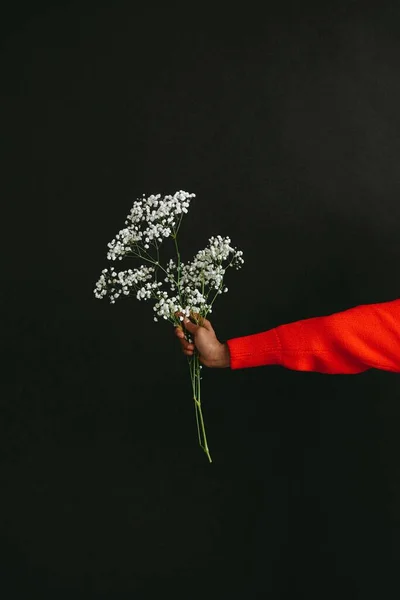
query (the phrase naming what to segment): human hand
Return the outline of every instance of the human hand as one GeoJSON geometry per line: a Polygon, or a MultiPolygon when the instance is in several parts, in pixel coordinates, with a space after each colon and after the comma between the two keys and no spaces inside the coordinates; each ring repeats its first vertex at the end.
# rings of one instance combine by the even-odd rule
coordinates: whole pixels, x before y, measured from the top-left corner
{"type": "MultiPolygon", "coordinates": [[[[219,341],[213,328],[209,320],[200,317],[195,312],[193,315],[201,324],[192,323],[189,319],[184,319],[181,326],[176,326],[175,330],[175,334],[181,342],[183,353],[188,356],[192,356],[196,347],[199,354],[199,360],[202,365],[213,368],[226,368],[230,366],[230,360],[229,349],[226,343],[224,344],[219,341]],[[185,337],[183,328],[190,333],[193,339],[194,343],[189,342],[185,337]]],[[[176,317],[185,316],[181,313],[176,313],[176,317]]]]}

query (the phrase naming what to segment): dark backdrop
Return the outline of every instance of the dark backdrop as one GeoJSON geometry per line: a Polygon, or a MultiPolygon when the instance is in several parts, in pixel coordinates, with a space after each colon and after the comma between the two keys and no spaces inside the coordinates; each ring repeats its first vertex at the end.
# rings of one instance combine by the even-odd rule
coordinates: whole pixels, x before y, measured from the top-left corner
{"type": "Polygon", "coordinates": [[[2,15],[1,98],[3,267],[1,279],[2,359],[0,414],[0,583],[2,599],[65,599],[188,598],[248,597],[338,599],[397,598],[399,594],[399,415],[400,385],[398,375],[372,370],[356,376],[334,376],[290,371],[278,366],[236,371],[203,369],[204,409],[213,461],[211,466],[197,444],[188,368],[169,324],[153,322],[151,306],[132,299],[110,305],[95,299],[91,290],[106,262],[106,245],[119,230],[136,196],[185,190],[197,195],[181,229],[182,254],[187,259],[213,235],[227,235],[244,251],[245,267],[227,274],[228,293],[217,301],[211,320],[221,340],[262,331],[287,322],[336,312],[361,304],[393,300],[399,296],[400,12],[397,2],[379,4],[375,11],[355,2],[327,3],[317,9],[310,4],[282,2],[261,11],[248,4],[219,7],[195,4],[144,7],[130,2],[89,3],[84,1],[10,6],[2,15]]]}

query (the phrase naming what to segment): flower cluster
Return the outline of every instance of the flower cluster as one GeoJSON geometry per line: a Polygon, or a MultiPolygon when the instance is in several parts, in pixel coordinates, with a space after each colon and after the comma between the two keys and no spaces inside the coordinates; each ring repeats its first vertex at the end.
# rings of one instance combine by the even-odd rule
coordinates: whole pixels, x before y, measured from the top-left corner
{"type": "MultiPolygon", "coordinates": [[[[158,300],[152,309],[157,313],[153,320],[158,321],[157,316],[162,317],[166,320],[171,320],[175,312],[179,311],[182,312],[182,307],[179,302],[179,299],[175,296],[169,298],[167,292],[163,291],[159,291],[158,295],[157,293],[158,300]]],[[[186,316],[190,314],[185,312],[186,316]]]]}
{"type": "Polygon", "coordinates": [[[103,270],[94,290],[95,296],[100,299],[108,295],[112,305],[122,295],[129,296],[133,290],[138,300],[156,299],[153,309],[156,314],[153,320],[158,321],[158,316],[174,322],[174,316],[177,311],[189,316],[192,311],[205,316],[212,311],[212,305],[217,295],[229,290],[223,286],[223,280],[226,270],[231,266],[239,269],[243,263],[242,252],[231,246],[229,237],[218,236],[209,238],[209,244],[205,249],[198,252],[192,261],[186,264],[170,259],[165,269],[156,261],[151,261],[156,267],[141,265],[139,269],[116,272],[113,268],[103,270]],[[158,289],[163,285],[161,281],[151,281],[159,268],[166,274],[163,282],[169,285],[169,290],[176,293],[170,297],[167,291],[158,289]],[[223,262],[231,258],[228,266],[223,266],[223,262]],[[209,302],[209,297],[214,289],[214,296],[209,302]]]}
{"type": "Polygon", "coordinates": [[[213,288],[219,290],[221,286],[226,269],[231,265],[239,269],[244,262],[242,256],[243,253],[230,246],[231,241],[229,237],[222,238],[219,234],[219,236],[210,238],[208,247],[198,252],[191,263],[182,266],[182,273],[180,283],[183,288],[191,290],[201,288],[203,291],[205,287],[213,288]],[[222,267],[223,261],[227,261],[231,254],[232,258],[227,268],[222,267]]]}
{"type": "Polygon", "coordinates": [[[138,269],[121,271],[117,273],[114,269],[103,269],[102,273],[93,292],[97,298],[101,299],[108,295],[111,303],[114,304],[116,300],[122,295],[129,296],[132,289],[136,292],[137,299],[148,299],[152,297],[156,289],[163,284],[158,282],[148,283],[153,277],[155,270],[153,267],[148,267],[143,265],[138,269]],[[147,283],[139,289],[139,284],[146,282],[147,283]]]}
{"type": "MultiPolygon", "coordinates": [[[[206,248],[198,252],[191,262],[183,263],[178,249],[177,236],[183,215],[188,212],[190,201],[196,195],[180,191],[171,196],[154,195],[135,201],[124,226],[108,246],[107,258],[112,261],[126,257],[135,257],[147,262],[138,268],[117,272],[113,267],[103,270],[94,290],[96,298],[102,299],[107,296],[113,305],[119,297],[135,295],[138,300],[154,300],[155,322],[160,317],[171,322],[175,325],[179,323],[176,314],[181,313],[189,317],[196,313],[202,318],[212,311],[213,303],[218,295],[229,290],[223,283],[226,270],[230,267],[240,268],[244,262],[242,257],[243,253],[232,246],[230,238],[218,236],[209,238],[209,243],[206,248]],[[168,237],[173,237],[177,255],[176,260],[170,259],[165,266],[160,265],[159,244],[168,237]],[[151,255],[150,246],[154,247],[155,256],[151,255]],[[168,290],[161,289],[165,283],[168,290]],[[163,281],[157,278],[161,274],[163,281]]],[[[200,401],[200,359],[197,351],[189,359],[189,363],[199,442],[211,462],[200,401]]],[[[191,335],[186,331],[186,340],[193,341],[191,335]]]]}
{"type": "Polygon", "coordinates": [[[160,194],[154,195],[135,201],[131,210],[125,221],[125,226],[108,245],[109,250],[107,256],[109,260],[121,260],[126,254],[136,253],[137,243],[142,242],[145,249],[149,249],[151,242],[156,246],[166,238],[174,234],[178,215],[182,219],[183,214],[188,212],[190,200],[196,196],[183,191],[179,191],[172,195],[166,195],[162,200],[160,194]]]}

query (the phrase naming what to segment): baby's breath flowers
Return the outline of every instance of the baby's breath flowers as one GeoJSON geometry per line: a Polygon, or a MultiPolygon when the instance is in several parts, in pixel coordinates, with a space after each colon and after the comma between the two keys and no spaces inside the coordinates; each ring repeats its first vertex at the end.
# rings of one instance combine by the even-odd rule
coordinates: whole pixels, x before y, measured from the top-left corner
{"type": "MultiPolygon", "coordinates": [[[[139,300],[153,300],[154,322],[160,318],[171,322],[174,326],[179,325],[184,315],[200,325],[207,314],[212,312],[212,307],[219,294],[225,293],[229,290],[224,284],[224,276],[230,266],[238,270],[243,264],[243,252],[231,246],[231,238],[218,236],[209,238],[209,242],[205,249],[198,251],[191,262],[182,263],[177,238],[183,215],[188,212],[191,200],[196,196],[180,190],[172,195],[153,195],[136,200],[125,222],[125,226],[108,245],[107,259],[112,262],[110,268],[103,269],[94,289],[95,297],[101,299],[107,297],[113,305],[120,296],[134,296],[139,300]],[[160,259],[160,246],[167,237],[173,239],[176,258],[171,258],[162,266],[160,259]],[[138,268],[118,271],[113,267],[112,263],[125,258],[134,258],[145,262],[138,268]]],[[[211,457],[208,446],[201,406],[200,383],[201,379],[199,355],[196,349],[193,356],[188,357],[192,386],[199,442],[211,463],[211,457]]],[[[193,341],[187,332],[187,340],[193,341]]]]}

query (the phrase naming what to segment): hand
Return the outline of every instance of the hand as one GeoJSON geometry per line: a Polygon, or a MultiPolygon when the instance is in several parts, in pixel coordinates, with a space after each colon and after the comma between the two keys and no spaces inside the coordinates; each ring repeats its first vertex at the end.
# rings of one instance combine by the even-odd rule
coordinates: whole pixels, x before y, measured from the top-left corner
{"type": "MultiPolygon", "coordinates": [[[[183,327],[190,333],[195,343],[191,343],[186,340],[182,326],[175,327],[175,335],[179,338],[184,354],[188,356],[192,356],[196,347],[198,351],[200,363],[207,367],[216,368],[226,368],[230,366],[230,360],[229,349],[226,343],[224,344],[217,339],[215,332],[209,320],[201,319],[202,325],[197,325],[187,319],[182,322],[183,327]]],[[[176,317],[185,316],[181,313],[176,313],[176,317]]],[[[194,317],[199,318],[199,314],[193,314],[194,317]]]]}

